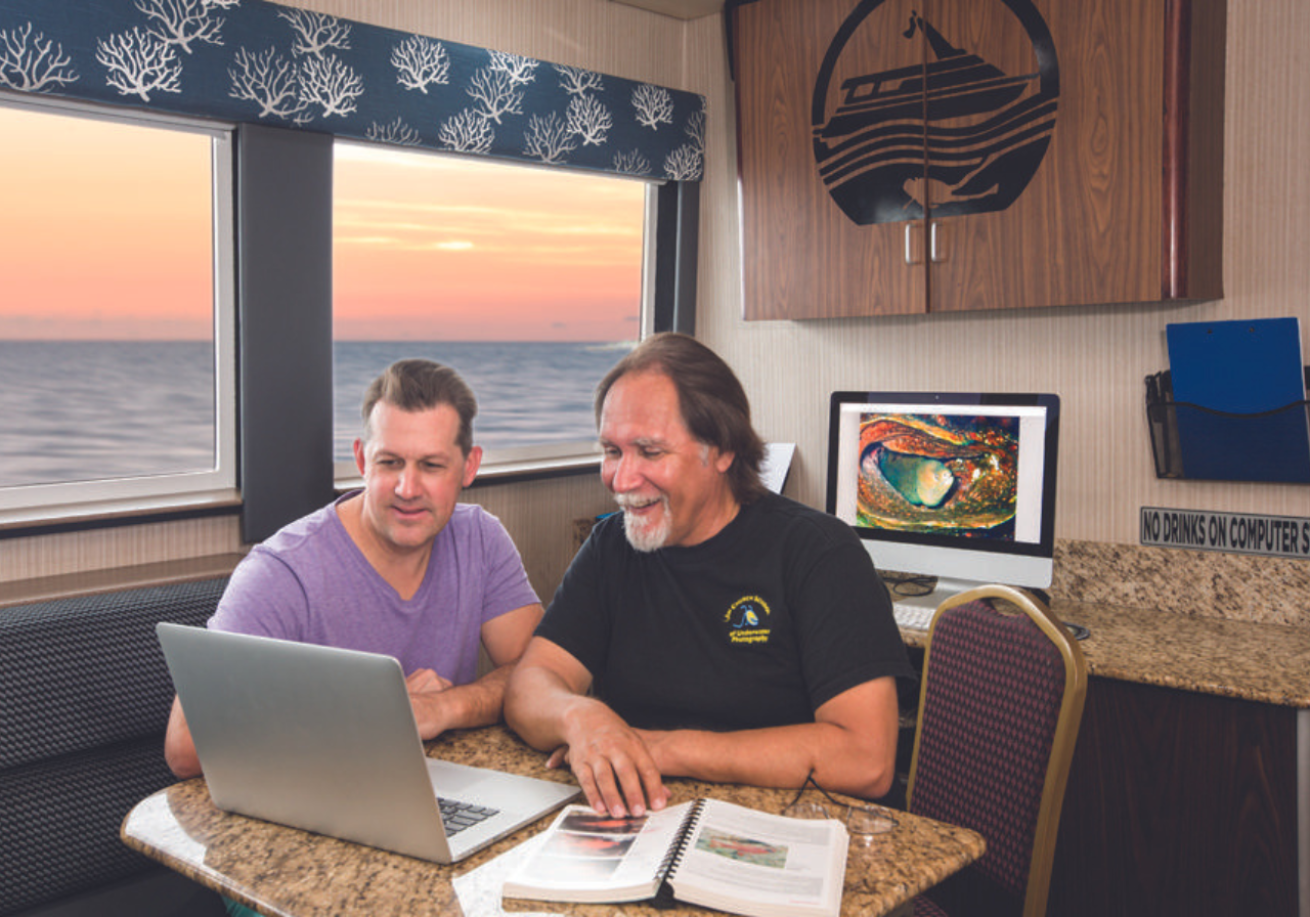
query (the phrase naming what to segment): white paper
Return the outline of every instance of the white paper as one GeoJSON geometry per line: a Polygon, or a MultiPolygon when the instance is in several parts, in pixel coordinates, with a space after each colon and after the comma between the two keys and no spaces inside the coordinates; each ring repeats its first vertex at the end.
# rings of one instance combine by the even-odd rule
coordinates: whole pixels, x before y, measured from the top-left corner
{"type": "Polygon", "coordinates": [[[544,900],[605,902],[639,900],[652,897],[657,889],[656,876],[692,804],[686,803],[639,818],[616,818],[598,815],[587,806],[568,806],[557,817],[530,857],[505,881],[504,896],[544,900]]]}
{"type": "MultiPolygon", "coordinates": [[[[715,800],[702,800],[703,807],[669,879],[675,898],[684,902],[757,917],[836,917],[840,910],[848,842],[845,826],[840,821],[785,818],[715,800]]],[[[544,835],[534,838],[532,850],[504,882],[504,897],[567,902],[617,902],[647,900],[658,892],[660,869],[672,852],[693,803],[686,803],[640,818],[617,819],[601,815],[582,805],[565,808],[544,835]]]]}
{"type": "Polygon", "coordinates": [[[684,901],[742,913],[758,914],[837,913],[840,907],[848,839],[844,825],[834,820],[802,820],[776,816],[718,801],[709,800],[672,880],[675,897],[684,901]]]}
{"type": "Polygon", "coordinates": [[[765,443],[765,453],[760,469],[762,483],[771,491],[775,493],[781,493],[797,446],[793,443],[765,443]]]}

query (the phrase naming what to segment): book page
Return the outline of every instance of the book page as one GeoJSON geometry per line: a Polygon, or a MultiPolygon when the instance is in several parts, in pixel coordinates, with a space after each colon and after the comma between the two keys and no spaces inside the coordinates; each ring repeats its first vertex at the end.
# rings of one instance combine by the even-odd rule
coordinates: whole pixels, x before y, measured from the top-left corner
{"type": "Polygon", "coordinates": [[[848,841],[845,827],[838,821],[787,818],[712,800],[708,802],[671,881],[677,899],[742,913],[836,913],[840,906],[848,841]]]}
{"type": "Polygon", "coordinates": [[[761,464],[760,473],[761,481],[772,492],[781,494],[784,486],[796,448],[795,443],[779,443],[771,442],[765,444],[765,455],[761,464]]]}
{"type": "Polygon", "coordinates": [[[687,803],[641,817],[614,818],[580,805],[566,807],[542,836],[530,857],[505,881],[504,896],[569,901],[606,901],[639,900],[655,895],[658,871],[670,851],[691,804],[687,803]]]}

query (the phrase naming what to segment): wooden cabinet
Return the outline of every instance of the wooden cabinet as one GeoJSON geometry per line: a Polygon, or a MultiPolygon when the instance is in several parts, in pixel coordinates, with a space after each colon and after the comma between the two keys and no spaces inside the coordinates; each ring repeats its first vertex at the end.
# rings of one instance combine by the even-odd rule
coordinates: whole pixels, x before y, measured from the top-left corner
{"type": "Polygon", "coordinates": [[[1298,709],[1093,677],[1067,786],[1055,854],[1048,913],[1071,917],[1141,917],[1171,914],[1205,917],[1244,915],[1296,917],[1298,910],[1297,761],[1298,709]]]}
{"type": "Polygon", "coordinates": [[[1224,0],[1106,0],[1096,3],[1038,0],[747,0],[729,6],[736,89],[746,317],[756,319],[855,316],[1019,307],[1216,298],[1221,295],[1224,0]]]}

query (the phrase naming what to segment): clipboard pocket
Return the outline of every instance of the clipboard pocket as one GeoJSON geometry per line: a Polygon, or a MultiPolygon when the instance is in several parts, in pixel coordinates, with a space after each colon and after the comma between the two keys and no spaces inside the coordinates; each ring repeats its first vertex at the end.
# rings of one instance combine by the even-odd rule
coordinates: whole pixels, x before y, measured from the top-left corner
{"type": "MultiPolygon", "coordinates": [[[[1226,411],[1191,402],[1175,401],[1169,369],[1145,376],[1145,405],[1156,478],[1172,479],[1310,483],[1310,417],[1307,413],[1310,400],[1304,399],[1264,411],[1244,413],[1226,411]]],[[[1310,366],[1303,369],[1310,390],[1310,366]]]]}

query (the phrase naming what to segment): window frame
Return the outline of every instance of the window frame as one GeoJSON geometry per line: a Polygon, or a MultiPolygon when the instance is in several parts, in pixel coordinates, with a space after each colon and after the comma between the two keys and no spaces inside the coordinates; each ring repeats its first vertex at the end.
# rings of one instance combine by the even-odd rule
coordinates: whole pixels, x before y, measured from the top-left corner
{"type": "MultiPolygon", "coordinates": [[[[0,509],[0,539],[50,532],[90,529],[241,512],[241,542],[252,544],[332,499],[336,492],[332,456],[331,324],[330,299],[319,294],[331,281],[331,135],[269,126],[158,116],[165,124],[190,123],[201,129],[230,131],[231,193],[219,196],[228,209],[231,229],[220,236],[232,245],[218,270],[225,281],[224,316],[217,329],[230,346],[225,364],[236,380],[224,390],[235,406],[236,488],[89,501],[72,495],[73,502],[0,509]],[[266,244],[271,224],[284,227],[288,218],[318,240],[318,249],[299,256],[294,269],[286,270],[266,244]],[[269,172],[292,177],[297,182],[252,181],[273,150],[282,158],[269,172]],[[312,336],[322,342],[320,350],[277,346],[291,328],[299,343],[312,336]],[[272,392],[279,399],[280,413],[256,409],[262,396],[272,392]],[[295,430],[285,429],[288,416],[295,420],[295,430]],[[326,382],[316,385],[326,365],[326,382]],[[327,213],[316,225],[313,215],[327,213]]],[[[643,275],[645,333],[670,330],[695,334],[700,185],[696,182],[665,182],[650,188],[657,204],[646,211],[656,230],[647,233],[643,275]]],[[[484,465],[474,486],[592,473],[600,463],[597,455],[484,465]]],[[[4,102],[58,106],[66,102],[0,90],[4,102]]],[[[122,108],[77,103],[77,110],[119,118],[122,108]]],[[[157,116],[133,112],[133,117],[148,121],[157,116]]]]}
{"type": "Polygon", "coordinates": [[[215,464],[212,470],[0,487],[0,523],[84,515],[89,505],[132,505],[140,509],[157,507],[180,500],[212,507],[237,501],[238,462],[237,457],[238,420],[236,390],[237,360],[235,274],[235,216],[232,191],[234,180],[234,125],[223,123],[23,94],[0,92],[0,105],[39,113],[196,134],[210,137],[212,237],[215,464]]]}
{"type": "MultiPolygon", "coordinates": [[[[512,447],[483,447],[484,451],[478,478],[485,483],[510,477],[536,476],[589,470],[598,465],[601,454],[599,443],[594,437],[576,440],[548,442],[512,447]]],[[[638,182],[645,186],[642,235],[642,259],[638,324],[639,341],[655,331],[655,289],[659,196],[660,188],[667,182],[646,177],[596,173],[596,177],[616,181],[638,182]]],[[[362,487],[362,477],[353,459],[338,460],[333,454],[335,490],[339,493],[362,487]]],[[[505,167],[530,170],[545,168],[529,163],[506,162],[505,167]]],[[[432,156],[455,155],[422,148],[419,153],[432,156]]],[[[337,138],[342,141],[357,144],[361,142],[348,138],[337,138]]]]}

